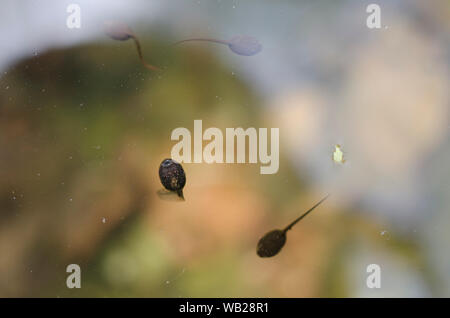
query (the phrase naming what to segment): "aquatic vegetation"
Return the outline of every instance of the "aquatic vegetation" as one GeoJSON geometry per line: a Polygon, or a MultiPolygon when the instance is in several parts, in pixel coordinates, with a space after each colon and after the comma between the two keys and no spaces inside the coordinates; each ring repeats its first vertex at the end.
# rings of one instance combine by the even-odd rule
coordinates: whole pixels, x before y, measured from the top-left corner
{"type": "Polygon", "coordinates": [[[299,217],[282,230],[276,229],[269,232],[264,235],[259,241],[257,245],[257,252],[258,256],[263,257],[272,257],[279,253],[285,244],[287,239],[286,233],[297,223],[301,220],[323,202],[327,199],[329,195],[327,195],[306,212],[299,217]]]}
{"type": "Polygon", "coordinates": [[[242,35],[234,36],[230,41],[208,38],[195,38],[183,40],[175,43],[175,45],[186,42],[193,41],[203,41],[217,43],[227,45],[230,49],[230,50],[236,54],[246,56],[252,56],[258,53],[262,50],[262,46],[256,38],[250,36],[242,35]]]}
{"type": "Polygon", "coordinates": [[[144,59],[141,47],[140,41],[134,33],[129,26],[123,23],[119,22],[107,21],[109,22],[105,22],[105,33],[111,38],[118,41],[125,41],[130,39],[134,39],[133,40],[136,46],[139,58],[144,67],[150,70],[155,71],[160,71],[161,69],[155,66],[148,64],[144,59]]]}
{"type": "MultiPolygon", "coordinates": [[[[184,200],[183,189],[186,183],[186,178],[184,170],[182,166],[177,162],[171,159],[164,159],[160,165],[159,170],[159,174],[161,182],[165,189],[177,194],[179,198],[184,200]]],[[[163,192],[159,192],[160,196],[163,192]]]]}

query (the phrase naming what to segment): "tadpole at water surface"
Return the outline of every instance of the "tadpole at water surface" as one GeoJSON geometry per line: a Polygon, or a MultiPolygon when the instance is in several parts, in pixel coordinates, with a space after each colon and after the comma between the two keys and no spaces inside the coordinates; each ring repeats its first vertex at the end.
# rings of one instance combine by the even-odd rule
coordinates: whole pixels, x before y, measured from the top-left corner
{"type": "Polygon", "coordinates": [[[195,41],[203,41],[217,43],[227,45],[230,49],[230,50],[236,54],[246,56],[252,56],[258,53],[262,50],[262,46],[256,38],[250,36],[244,35],[239,35],[234,37],[230,40],[222,40],[210,38],[194,38],[182,40],[175,43],[175,45],[186,42],[195,41]]]}
{"type": "Polygon", "coordinates": [[[286,233],[297,223],[329,197],[329,194],[328,194],[311,208],[295,220],[282,230],[278,229],[273,230],[265,234],[259,241],[257,245],[257,255],[261,257],[272,257],[278,254],[286,243],[287,237],[286,233]]]}
{"type": "Polygon", "coordinates": [[[170,192],[158,191],[158,195],[162,198],[170,198],[170,193],[176,193],[180,199],[184,200],[183,189],[186,183],[186,176],[183,167],[179,163],[174,160],[170,159],[164,159],[161,163],[159,169],[159,175],[161,182],[165,189],[169,190],[170,192]]]}
{"type": "Polygon", "coordinates": [[[161,69],[155,66],[148,64],[144,59],[141,47],[140,41],[134,33],[129,26],[124,23],[120,22],[112,21],[108,21],[104,23],[104,32],[111,38],[118,41],[125,41],[130,39],[134,39],[133,40],[136,46],[139,58],[144,67],[150,70],[155,71],[160,71],[161,69]]]}

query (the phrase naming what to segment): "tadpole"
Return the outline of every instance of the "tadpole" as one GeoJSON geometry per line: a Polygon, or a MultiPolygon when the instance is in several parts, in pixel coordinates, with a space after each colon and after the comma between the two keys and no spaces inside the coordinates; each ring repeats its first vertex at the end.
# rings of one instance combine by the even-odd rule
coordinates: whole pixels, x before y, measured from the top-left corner
{"type": "Polygon", "coordinates": [[[194,38],[178,41],[173,45],[177,45],[184,42],[193,41],[204,41],[216,43],[223,44],[227,45],[231,51],[239,55],[247,56],[251,56],[257,54],[262,50],[262,46],[256,38],[250,36],[242,35],[234,36],[230,41],[208,38],[194,38]]]}
{"type": "MultiPolygon", "coordinates": [[[[161,182],[165,189],[177,194],[180,199],[184,200],[183,189],[186,183],[186,176],[183,167],[179,163],[172,159],[164,159],[161,163],[159,169],[159,175],[161,182]]],[[[160,191],[159,194],[163,194],[160,191]]]]}
{"type": "Polygon", "coordinates": [[[129,39],[133,39],[134,43],[135,43],[140,61],[143,65],[145,67],[150,70],[155,71],[160,71],[161,69],[155,66],[148,64],[144,59],[142,52],[140,41],[134,33],[129,26],[124,23],[119,22],[108,21],[104,23],[105,27],[105,33],[111,38],[115,40],[121,41],[125,41],[129,39]]]}
{"type": "Polygon", "coordinates": [[[263,257],[272,257],[279,253],[285,244],[287,237],[286,233],[297,223],[301,220],[308,214],[312,211],[324,201],[328,198],[329,194],[328,194],[311,208],[306,212],[299,217],[282,230],[276,229],[269,232],[264,235],[259,241],[257,245],[257,252],[258,256],[263,257]]]}

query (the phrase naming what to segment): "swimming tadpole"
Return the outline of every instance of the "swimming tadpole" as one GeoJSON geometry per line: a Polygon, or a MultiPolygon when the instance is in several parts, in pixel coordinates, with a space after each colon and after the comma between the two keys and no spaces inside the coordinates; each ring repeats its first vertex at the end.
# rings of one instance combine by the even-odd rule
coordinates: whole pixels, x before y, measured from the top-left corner
{"type": "Polygon", "coordinates": [[[286,233],[297,223],[318,206],[327,199],[329,195],[327,195],[306,212],[287,226],[284,230],[277,229],[273,230],[265,234],[259,241],[257,245],[257,255],[261,257],[272,257],[279,253],[285,244],[287,239],[286,233]]]}
{"type": "Polygon", "coordinates": [[[159,191],[158,193],[161,198],[170,200],[170,194],[175,192],[179,199],[185,200],[184,199],[183,189],[186,183],[186,176],[183,168],[181,164],[172,159],[164,159],[161,163],[159,169],[159,175],[161,182],[165,189],[169,190],[169,192],[159,191]]]}
{"type": "Polygon", "coordinates": [[[234,37],[230,40],[223,40],[208,38],[193,38],[179,41],[174,44],[175,45],[186,42],[193,41],[203,41],[216,43],[223,44],[228,46],[230,50],[236,54],[246,56],[252,56],[258,53],[262,50],[262,46],[256,38],[250,36],[244,35],[239,35],[234,37]]]}
{"type": "Polygon", "coordinates": [[[145,67],[150,70],[155,71],[161,71],[161,69],[153,65],[148,64],[144,59],[141,47],[140,41],[134,33],[129,26],[124,23],[120,22],[112,21],[108,21],[104,23],[104,32],[111,38],[118,41],[125,41],[133,38],[134,43],[135,43],[140,61],[143,65],[145,67]]]}

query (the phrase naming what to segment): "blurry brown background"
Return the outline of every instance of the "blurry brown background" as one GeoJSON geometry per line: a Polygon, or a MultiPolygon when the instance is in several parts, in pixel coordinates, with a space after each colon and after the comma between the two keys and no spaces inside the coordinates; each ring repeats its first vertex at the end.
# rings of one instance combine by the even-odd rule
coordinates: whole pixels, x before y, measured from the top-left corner
{"type": "Polygon", "coordinates": [[[67,2],[5,1],[0,17],[3,33],[0,57],[0,296],[46,297],[323,297],[388,296],[421,297],[450,295],[449,214],[449,59],[449,1],[380,1],[383,29],[371,30],[366,27],[368,1],[236,1],[125,1],[78,1],[82,9],[82,29],[73,31],[65,27],[67,2]],[[155,194],[161,187],[157,173],[160,162],[171,154],[171,131],[179,126],[193,130],[193,120],[202,118],[204,130],[209,127],[280,127],[280,169],[276,175],[259,175],[259,164],[183,164],[187,177],[184,203],[164,201],[155,194]],[[328,193],[332,193],[330,199],[288,233],[288,242],[280,254],[270,260],[257,257],[255,249],[258,238],[271,229],[282,228],[328,193]],[[202,43],[171,47],[172,42],[191,37],[230,38],[237,34],[252,34],[264,45],[261,53],[251,57],[235,56],[226,46],[202,43]],[[128,23],[141,39],[146,60],[165,69],[159,74],[147,70],[140,65],[132,42],[115,42],[101,33],[101,22],[112,18],[128,23]],[[382,270],[382,289],[366,288],[366,265],[378,263],[382,270]],[[66,265],[79,264],[82,270],[81,289],[66,288],[66,265]],[[335,144],[342,145],[347,161],[343,166],[332,163],[331,156],[335,144]]]}

